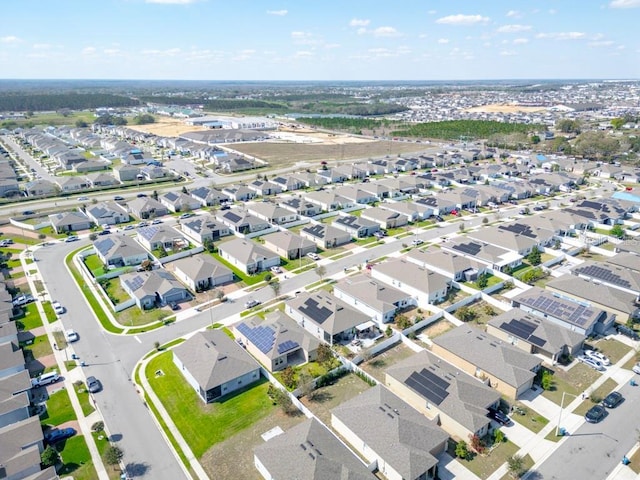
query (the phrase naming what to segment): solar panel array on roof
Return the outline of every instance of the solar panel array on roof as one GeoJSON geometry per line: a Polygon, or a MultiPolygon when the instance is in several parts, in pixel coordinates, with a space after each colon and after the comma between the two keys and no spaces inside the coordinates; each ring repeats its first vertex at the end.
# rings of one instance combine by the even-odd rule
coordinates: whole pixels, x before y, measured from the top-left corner
{"type": "Polygon", "coordinates": [[[501,329],[537,346],[542,347],[547,342],[532,334],[536,330],[537,326],[534,324],[525,320],[512,319],[508,322],[503,322],[500,327],[501,329]]]}
{"type": "Polygon", "coordinates": [[[94,244],[101,254],[104,255],[113,247],[115,243],[113,239],[109,238],[107,238],[94,244]]]}
{"type": "Polygon", "coordinates": [[[144,239],[149,240],[155,236],[158,232],[161,229],[157,226],[149,226],[147,227],[139,228],[138,230],[138,234],[144,238],[144,239]]]}
{"type": "Polygon", "coordinates": [[[242,217],[233,212],[228,212],[223,216],[232,222],[236,223],[236,222],[240,221],[242,217]]]}
{"type": "Polygon", "coordinates": [[[440,405],[449,394],[446,389],[451,385],[444,379],[438,376],[433,372],[425,368],[424,368],[419,372],[412,372],[411,375],[403,382],[408,386],[435,405],[440,405]]]}
{"type": "Polygon", "coordinates": [[[319,324],[323,323],[331,316],[332,312],[331,310],[324,306],[319,306],[319,303],[314,298],[310,298],[306,300],[304,305],[299,308],[300,311],[314,321],[319,324]]]}
{"type": "Polygon", "coordinates": [[[320,224],[316,225],[315,225],[308,227],[306,227],[302,230],[317,238],[321,238],[323,235],[325,230],[325,226],[320,224]]]}
{"type": "Polygon", "coordinates": [[[240,324],[237,328],[247,339],[250,342],[256,346],[262,353],[266,354],[271,351],[275,342],[275,333],[271,328],[263,326],[251,327],[245,324],[240,324]]]}
{"type": "Polygon", "coordinates": [[[143,285],[145,280],[140,276],[136,276],[132,278],[127,280],[126,279],[126,283],[132,291],[134,291],[138,289],[143,285]]]}
{"type": "Polygon", "coordinates": [[[467,243],[460,243],[452,247],[453,249],[469,255],[476,256],[482,249],[482,245],[472,242],[467,243]]]}
{"type": "Polygon", "coordinates": [[[609,207],[605,204],[599,202],[595,202],[587,200],[583,200],[579,205],[579,207],[583,207],[591,209],[606,212],[610,212],[609,207]]]}
{"type": "Polygon", "coordinates": [[[573,271],[593,278],[601,280],[604,282],[626,288],[631,288],[631,285],[629,281],[622,278],[611,270],[607,268],[597,265],[587,265],[587,266],[575,268],[573,271]]]}
{"type": "Polygon", "coordinates": [[[536,238],[536,236],[532,229],[529,225],[525,225],[517,223],[512,224],[504,225],[497,227],[502,230],[509,231],[513,233],[525,236],[531,238],[536,238]]]}
{"type": "Polygon", "coordinates": [[[593,317],[595,311],[580,304],[569,302],[564,302],[541,295],[536,297],[527,297],[521,300],[522,303],[542,312],[576,325],[583,326],[593,317]]]}
{"type": "Polygon", "coordinates": [[[300,346],[297,342],[291,340],[287,340],[279,344],[277,348],[278,354],[282,354],[286,352],[294,349],[300,346]]]}

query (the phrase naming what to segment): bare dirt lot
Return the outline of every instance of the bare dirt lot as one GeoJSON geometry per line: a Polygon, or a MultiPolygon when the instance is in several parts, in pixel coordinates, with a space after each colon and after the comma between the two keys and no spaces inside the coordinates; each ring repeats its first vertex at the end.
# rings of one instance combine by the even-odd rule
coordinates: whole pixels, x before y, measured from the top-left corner
{"type": "Polygon", "coordinates": [[[156,119],[156,123],[144,125],[129,125],[127,126],[133,130],[149,133],[160,136],[171,137],[175,137],[185,132],[200,131],[205,131],[209,128],[197,126],[188,125],[181,119],[157,116],[156,119]]]}
{"type": "Polygon", "coordinates": [[[425,150],[424,145],[405,142],[391,142],[373,141],[364,143],[335,143],[331,144],[323,143],[276,143],[272,142],[233,144],[233,150],[244,154],[262,159],[274,166],[281,166],[300,162],[341,161],[366,160],[370,158],[381,157],[386,155],[395,156],[404,153],[417,153],[425,150]]]}
{"type": "Polygon", "coordinates": [[[490,104],[466,109],[467,112],[475,112],[498,113],[516,113],[520,112],[525,113],[533,113],[547,110],[547,107],[540,107],[526,106],[507,104],[490,104]]]}

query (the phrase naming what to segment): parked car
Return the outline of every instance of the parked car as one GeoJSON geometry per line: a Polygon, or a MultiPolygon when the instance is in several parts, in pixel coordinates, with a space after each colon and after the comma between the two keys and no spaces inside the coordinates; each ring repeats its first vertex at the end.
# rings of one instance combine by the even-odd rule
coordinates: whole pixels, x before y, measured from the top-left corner
{"type": "Polygon", "coordinates": [[[123,230],[128,231],[135,229],[134,225],[128,225],[124,227],[123,230]]]}
{"type": "Polygon", "coordinates": [[[231,207],[227,204],[223,204],[222,206],[221,204],[220,210],[229,210],[231,207]]]}
{"type": "Polygon", "coordinates": [[[36,299],[30,294],[21,294],[13,299],[12,304],[15,306],[22,306],[32,302],[36,299]]]}
{"type": "Polygon", "coordinates": [[[91,393],[95,393],[101,390],[102,386],[100,382],[97,378],[93,376],[89,376],[88,378],[87,376],[87,390],[91,393]]]}
{"type": "Polygon", "coordinates": [[[26,210],[22,212],[24,216],[25,215],[34,215],[35,213],[35,211],[30,210],[26,210]]]}
{"type": "Polygon", "coordinates": [[[73,329],[69,329],[65,331],[65,338],[68,343],[71,343],[79,340],[79,337],[77,333],[73,329]]]}
{"type": "Polygon", "coordinates": [[[187,212],[182,214],[177,218],[181,219],[185,219],[190,218],[194,216],[194,214],[189,212],[187,212]]]}
{"type": "Polygon", "coordinates": [[[124,197],[116,195],[115,197],[114,195],[114,201],[123,201],[124,199],[124,197]]]}
{"type": "Polygon", "coordinates": [[[425,242],[421,239],[417,238],[413,240],[412,241],[412,245],[420,245],[425,242]]]}
{"type": "Polygon", "coordinates": [[[252,308],[256,306],[260,305],[261,302],[257,300],[253,299],[252,299],[245,301],[245,308],[247,309],[252,308]]]}
{"type": "Polygon", "coordinates": [[[73,436],[77,433],[75,429],[68,427],[70,428],[61,428],[63,429],[54,428],[48,431],[44,435],[44,441],[49,444],[53,444],[62,440],[69,438],[73,436]]]}
{"type": "Polygon", "coordinates": [[[636,363],[632,368],[632,371],[637,374],[640,374],[640,363],[636,363]]]}
{"type": "Polygon", "coordinates": [[[317,254],[313,252],[309,252],[308,254],[307,252],[307,257],[311,258],[312,260],[316,261],[320,260],[320,256],[317,254]]]}
{"type": "Polygon", "coordinates": [[[626,325],[619,324],[615,326],[618,333],[628,337],[636,341],[640,340],[640,336],[636,331],[631,328],[626,326],[626,325]]]}
{"type": "Polygon", "coordinates": [[[602,371],[606,369],[605,368],[603,364],[599,361],[591,358],[585,355],[581,355],[577,357],[578,361],[583,363],[591,368],[592,368],[598,371],[602,371]]]}
{"type": "Polygon", "coordinates": [[[276,274],[282,273],[282,271],[281,267],[277,266],[274,266],[270,268],[271,272],[275,273],[276,274]]]}
{"type": "Polygon", "coordinates": [[[163,223],[161,219],[155,219],[150,223],[153,225],[157,225],[163,223]]]}
{"type": "Polygon", "coordinates": [[[595,405],[591,407],[585,415],[585,420],[590,423],[597,423],[601,421],[606,417],[607,413],[606,408],[601,405],[595,405]]]}
{"type": "Polygon", "coordinates": [[[55,369],[54,371],[43,374],[35,378],[31,379],[32,387],[39,387],[51,384],[57,382],[61,378],[58,373],[55,369]]]}
{"type": "Polygon", "coordinates": [[[86,196],[82,196],[77,198],[77,201],[87,201],[90,199],[86,196]]]}
{"type": "Polygon", "coordinates": [[[11,239],[5,239],[1,241],[0,242],[0,247],[5,247],[14,243],[15,242],[11,239]]]}
{"type": "Polygon", "coordinates": [[[61,314],[65,313],[65,307],[64,307],[57,301],[53,301],[52,304],[51,304],[56,314],[61,314]]]}
{"type": "Polygon", "coordinates": [[[512,421],[511,420],[508,416],[498,409],[490,408],[489,411],[488,416],[493,420],[502,425],[510,425],[512,421]]]}
{"type": "Polygon", "coordinates": [[[138,199],[139,198],[143,198],[148,196],[147,195],[143,193],[141,193],[137,194],[138,199]]]}
{"type": "Polygon", "coordinates": [[[98,231],[97,235],[102,236],[111,234],[111,231],[109,230],[103,230],[99,232],[98,231]]]}
{"type": "Polygon", "coordinates": [[[621,393],[617,392],[611,392],[610,394],[606,396],[602,403],[604,407],[610,408],[614,408],[621,403],[624,399],[623,395],[621,393]]]}
{"type": "Polygon", "coordinates": [[[79,237],[75,235],[71,235],[67,237],[66,237],[64,241],[66,243],[74,242],[79,240],[79,237]]]}
{"type": "Polygon", "coordinates": [[[585,353],[586,356],[600,362],[605,366],[607,366],[611,365],[610,359],[600,352],[593,350],[586,350],[585,353]]]}
{"type": "Polygon", "coordinates": [[[170,304],[170,308],[174,311],[181,309],[177,302],[173,302],[170,304]]]}
{"type": "Polygon", "coordinates": [[[147,223],[149,222],[143,221],[141,222],[137,225],[139,228],[146,227],[150,224],[147,223]]]}

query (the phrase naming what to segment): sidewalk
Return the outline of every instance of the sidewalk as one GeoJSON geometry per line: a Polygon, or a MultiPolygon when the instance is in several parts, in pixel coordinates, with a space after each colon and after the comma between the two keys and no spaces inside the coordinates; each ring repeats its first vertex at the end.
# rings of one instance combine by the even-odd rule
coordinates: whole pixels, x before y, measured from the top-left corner
{"type": "MultiPolygon", "coordinates": [[[[81,406],[77,397],[73,383],[75,380],[85,381],[81,368],[77,367],[71,371],[67,371],[65,362],[67,358],[63,350],[53,349],[57,364],[61,375],[64,379],[64,386],[68,394],[77,419],[80,430],[85,440],[91,456],[96,471],[100,480],[109,480],[108,474],[103,463],[102,458],[98,450],[91,432],[91,425],[102,418],[95,404],[96,410],[88,417],[84,417],[81,406]]],[[[27,274],[26,276],[30,290],[37,293],[35,288],[34,281],[38,279],[42,281],[36,262],[32,264],[27,264],[25,260],[26,256],[26,250],[20,254],[20,258],[23,269],[27,274]],[[34,270],[35,267],[36,274],[28,274],[29,270],[34,270]]],[[[42,306],[41,301],[36,300],[36,306],[49,340],[52,345],[56,344],[53,334],[54,331],[61,327],[61,322],[58,320],[50,324],[42,306]]],[[[37,250],[37,247],[31,249],[32,252],[37,250]]],[[[46,291],[46,285],[43,280],[43,285],[46,291]]],[[[66,349],[72,350],[70,346],[66,349]]],[[[47,296],[50,297],[47,290],[47,296]]]]}

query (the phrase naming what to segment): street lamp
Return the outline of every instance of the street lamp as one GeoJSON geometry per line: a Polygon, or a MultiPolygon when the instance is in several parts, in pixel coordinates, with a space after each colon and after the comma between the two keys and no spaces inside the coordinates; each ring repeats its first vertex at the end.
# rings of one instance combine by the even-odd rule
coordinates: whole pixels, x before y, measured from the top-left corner
{"type": "Polygon", "coordinates": [[[571,397],[577,398],[577,395],[569,394],[565,392],[563,392],[560,409],[560,412],[556,429],[556,436],[560,435],[559,434],[560,425],[562,416],[564,400],[566,395],[573,396],[571,397]]]}

